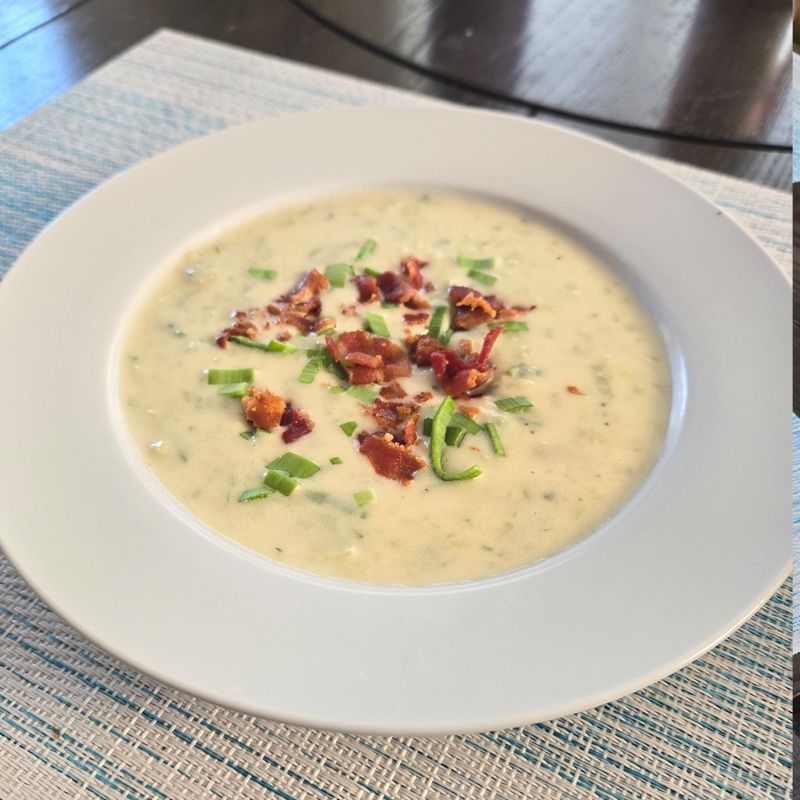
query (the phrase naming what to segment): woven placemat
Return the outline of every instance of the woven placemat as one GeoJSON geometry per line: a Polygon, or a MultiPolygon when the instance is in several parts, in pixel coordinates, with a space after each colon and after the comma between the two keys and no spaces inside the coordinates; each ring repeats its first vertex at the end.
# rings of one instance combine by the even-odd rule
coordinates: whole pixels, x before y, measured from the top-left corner
{"type": "MultiPolygon", "coordinates": [[[[700,660],[643,691],[591,711],[552,722],[479,735],[432,738],[386,738],[336,734],[296,728],[253,718],[200,701],[142,676],[88,642],[37,599],[5,560],[0,563],[0,800],[80,798],[300,798],[380,798],[387,800],[458,798],[780,798],[788,796],[790,769],[789,645],[791,597],[787,583],[747,625],[700,660]]],[[[150,155],[192,137],[244,121],[282,113],[342,105],[419,104],[425,99],[349,78],[169,32],[162,31],[0,136],[0,273],[44,225],[98,182],[150,155]]],[[[791,253],[790,195],[677,164],[656,162],[728,210],[750,229],[788,273],[791,253]]]]}

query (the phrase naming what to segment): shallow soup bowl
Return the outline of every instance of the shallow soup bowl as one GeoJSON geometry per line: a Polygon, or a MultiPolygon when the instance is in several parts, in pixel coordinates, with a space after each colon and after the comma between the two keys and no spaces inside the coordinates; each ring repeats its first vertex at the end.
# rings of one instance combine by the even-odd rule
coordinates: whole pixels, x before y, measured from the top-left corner
{"type": "Polygon", "coordinates": [[[99,645],[143,672],[188,692],[256,715],[322,728],[392,734],[439,734],[493,729],[566,715],[633,692],[677,669],[719,642],[760,607],[789,573],[789,539],[784,516],[789,496],[789,284],[758,244],[722,211],[636,156],[552,126],[494,113],[462,110],[374,108],[286,116],[227,130],[176,148],[123,173],[70,208],[27,249],[0,288],[0,335],[6,344],[6,372],[22,390],[0,395],[4,449],[0,459],[0,544],[13,563],[44,601],[99,645]],[[212,531],[172,499],[142,463],[123,421],[117,387],[117,361],[127,319],[164,269],[190,247],[260,213],[300,200],[368,187],[425,187],[479,195],[522,206],[572,233],[626,280],[653,317],[671,362],[672,400],[669,428],[658,462],[630,501],[595,532],[549,559],[490,579],[424,588],[382,587],[314,576],[260,557],[212,531]]]}

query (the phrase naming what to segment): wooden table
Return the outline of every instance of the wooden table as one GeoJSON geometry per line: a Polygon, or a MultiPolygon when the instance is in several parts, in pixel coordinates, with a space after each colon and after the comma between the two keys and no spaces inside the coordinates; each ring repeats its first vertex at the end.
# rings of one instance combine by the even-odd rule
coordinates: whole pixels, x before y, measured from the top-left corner
{"type": "Polygon", "coordinates": [[[0,18],[0,130],[80,80],[88,72],[160,27],[170,27],[474,106],[503,109],[569,125],[633,149],[702,166],[788,190],[790,184],[789,121],[790,10],[784,0],[665,0],[659,3],[636,0],[516,0],[489,4],[463,0],[296,0],[136,0],[5,0],[0,18]]]}

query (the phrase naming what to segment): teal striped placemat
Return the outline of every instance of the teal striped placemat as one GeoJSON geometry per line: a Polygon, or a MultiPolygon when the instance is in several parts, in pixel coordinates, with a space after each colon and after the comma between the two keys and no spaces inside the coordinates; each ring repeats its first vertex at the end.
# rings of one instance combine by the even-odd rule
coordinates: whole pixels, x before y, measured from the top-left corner
{"type": "MultiPolygon", "coordinates": [[[[178,800],[201,798],[344,798],[398,800],[514,798],[786,798],[790,774],[790,594],[788,582],[751,621],[710,653],[676,674],[622,700],[554,722],[484,734],[433,739],[369,737],[300,729],[249,717],[194,699],[143,676],[107,655],[68,626],[34,596],[6,561],[0,558],[0,800],[31,800],[85,797],[178,800]]],[[[48,221],[98,183],[143,158],[192,137],[244,121],[282,113],[342,105],[417,104],[428,100],[347,77],[164,31],[126,54],[0,136],[0,274],[48,221]]],[[[791,257],[791,198],[786,194],[673,163],[655,162],[731,212],[760,239],[788,274],[791,257]]]]}

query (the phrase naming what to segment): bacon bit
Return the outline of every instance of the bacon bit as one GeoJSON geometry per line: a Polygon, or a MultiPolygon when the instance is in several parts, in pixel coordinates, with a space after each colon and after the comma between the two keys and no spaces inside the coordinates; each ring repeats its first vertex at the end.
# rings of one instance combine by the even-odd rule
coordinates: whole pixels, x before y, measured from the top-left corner
{"type": "Polygon", "coordinates": [[[399,399],[407,396],[406,392],[403,388],[397,381],[394,381],[389,384],[381,388],[379,394],[386,399],[399,399]]]}
{"type": "Polygon", "coordinates": [[[422,288],[423,284],[423,279],[420,270],[429,264],[429,262],[412,257],[408,257],[400,261],[400,270],[403,275],[407,277],[409,282],[413,288],[418,290],[422,288]]]}
{"type": "Polygon", "coordinates": [[[243,397],[241,401],[245,418],[256,427],[270,430],[282,422],[282,418],[286,409],[286,402],[279,396],[271,393],[267,390],[251,386],[247,396],[243,397]]]}
{"type": "Polygon", "coordinates": [[[346,316],[355,316],[359,314],[359,310],[356,304],[349,305],[341,305],[341,313],[346,316]]]}
{"type": "Polygon", "coordinates": [[[316,269],[312,269],[304,274],[297,283],[290,291],[279,298],[279,302],[287,303],[295,306],[306,303],[317,297],[323,291],[329,289],[329,283],[326,277],[316,269]]]}
{"type": "Polygon", "coordinates": [[[509,319],[519,317],[536,307],[534,306],[516,306],[508,308],[494,295],[485,296],[480,292],[469,287],[461,286],[451,286],[448,293],[452,309],[451,324],[454,329],[461,330],[466,330],[476,327],[493,319],[509,319]]]}
{"type": "Polygon", "coordinates": [[[276,337],[278,341],[285,342],[292,338],[292,334],[287,331],[283,331],[278,333],[276,337]]]}
{"type": "Polygon", "coordinates": [[[320,292],[329,288],[329,284],[327,278],[317,270],[310,270],[304,274],[295,286],[287,293],[279,297],[276,302],[267,306],[267,311],[276,317],[276,324],[292,326],[305,333],[315,332],[334,325],[334,321],[326,318],[320,318],[322,306],[319,296],[320,292]]]}
{"type": "Polygon", "coordinates": [[[423,287],[426,292],[433,292],[435,289],[435,285],[430,281],[426,281],[423,287]]]}
{"type": "Polygon", "coordinates": [[[306,435],[313,430],[314,424],[307,412],[296,409],[291,409],[290,415],[291,417],[285,430],[282,435],[282,439],[287,445],[306,435]]]}
{"type": "Polygon", "coordinates": [[[423,391],[414,396],[414,400],[419,403],[423,403],[433,399],[433,393],[429,391],[423,391]]]}
{"type": "Polygon", "coordinates": [[[369,275],[359,275],[352,279],[357,287],[359,294],[359,303],[370,303],[378,301],[379,295],[378,283],[375,276],[369,275]]]}
{"type": "Polygon", "coordinates": [[[473,344],[471,340],[467,339],[464,339],[458,342],[458,347],[461,354],[466,355],[473,351],[473,344]]]}
{"type": "Polygon", "coordinates": [[[437,340],[427,335],[422,335],[408,343],[411,361],[418,366],[429,366],[431,362],[430,357],[433,352],[444,349],[444,346],[437,340]]]}
{"type": "Polygon", "coordinates": [[[426,323],[431,315],[426,312],[421,312],[417,313],[403,314],[404,322],[410,325],[420,325],[426,323]]]}
{"type": "Polygon", "coordinates": [[[419,418],[419,404],[405,400],[395,401],[388,401],[379,397],[366,409],[366,413],[373,417],[380,427],[391,434],[395,442],[409,446],[416,442],[416,425],[419,418]]]}
{"type": "Polygon", "coordinates": [[[350,384],[357,385],[390,382],[400,377],[408,377],[411,373],[411,366],[402,348],[391,340],[362,331],[351,331],[340,334],[336,339],[330,336],[326,336],[326,345],[334,360],[341,364],[347,373],[350,384]]]}
{"type": "Polygon", "coordinates": [[[454,398],[463,397],[470,391],[482,385],[492,378],[494,371],[494,366],[488,362],[488,356],[496,340],[503,330],[503,325],[491,329],[485,338],[480,353],[465,360],[454,351],[449,349],[440,349],[430,354],[430,361],[442,387],[447,394],[454,398]]]}
{"type": "Polygon", "coordinates": [[[228,338],[232,335],[241,336],[251,339],[256,339],[258,335],[258,326],[251,320],[247,318],[247,313],[243,311],[233,311],[231,317],[235,320],[232,325],[222,330],[216,337],[215,342],[220,348],[226,348],[228,342],[228,338]]]}
{"type": "Polygon", "coordinates": [[[566,387],[567,392],[574,395],[584,395],[584,394],[578,387],[571,385],[566,387]]]}
{"type": "Polygon", "coordinates": [[[417,472],[425,466],[425,462],[413,453],[410,448],[393,441],[391,434],[387,433],[360,434],[360,452],[367,457],[376,473],[384,477],[407,484],[412,480],[417,472]]]}
{"type": "Polygon", "coordinates": [[[376,280],[385,301],[401,304],[414,309],[428,308],[430,304],[423,298],[411,284],[405,282],[396,272],[384,271],[376,280]]]}
{"type": "Polygon", "coordinates": [[[463,405],[459,405],[458,410],[465,416],[473,420],[479,416],[481,412],[480,408],[463,405]]]}

